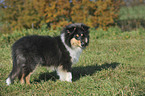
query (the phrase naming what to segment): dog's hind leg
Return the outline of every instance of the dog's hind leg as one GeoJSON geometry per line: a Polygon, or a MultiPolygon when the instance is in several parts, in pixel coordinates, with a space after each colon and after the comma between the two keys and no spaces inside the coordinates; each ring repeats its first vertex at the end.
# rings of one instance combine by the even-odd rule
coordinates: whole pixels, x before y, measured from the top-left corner
{"type": "Polygon", "coordinates": [[[28,73],[27,75],[23,73],[22,75],[21,73],[21,77],[19,79],[21,84],[24,84],[26,80],[26,84],[30,85],[30,77],[32,73],[32,72],[28,73]]]}
{"type": "Polygon", "coordinates": [[[16,59],[15,57],[13,60],[13,68],[11,72],[6,80],[7,85],[10,85],[12,82],[13,84],[13,82],[15,78],[16,77],[17,77],[20,72],[21,69],[19,65],[17,64],[16,59]]]}
{"type": "Polygon", "coordinates": [[[31,71],[25,78],[26,80],[26,84],[30,85],[30,77],[32,73],[31,71]]]}
{"type": "Polygon", "coordinates": [[[15,78],[16,77],[17,77],[20,71],[20,69],[18,68],[14,68],[14,66],[10,74],[6,80],[7,85],[10,85],[12,82],[13,84],[13,82],[15,78]]]}
{"type": "Polygon", "coordinates": [[[24,65],[25,59],[22,54],[18,54],[14,53],[12,54],[13,60],[13,68],[11,72],[6,80],[7,85],[10,85],[12,82],[13,84],[13,82],[15,78],[16,77],[20,74],[22,70],[22,66],[24,65]]]}
{"type": "MultiPolygon", "coordinates": [[[[18,77],[20,81],[21,84],[24,84],[26,80],[27,85],[28,84],[30,84],[30,77],[32,73],[33,72],[26,71],[22,71],[19,75],[18,77]]],[[[22,70],[23,70],[23,69],[22,68],[22,70]]]]}
{"type": "Polygon", "coordinates": [[[24,78],[25,74],[22,74],[22,76],[20,80],[21,84],[24,84],[25,83],[24,78]]]}
{"type": "Polygon", "coordinates": [[[35,69],[37,65],[35,61],[32,60],[34,59],[28,59],[29,62],[31,62],[31,64],[25,64],[25,65],[22,70],[24,70],[21,78],[20,81],[20,83],[22,79],[22,81],[25,80],[26,82],[26,84],[30,85],[30,79],[31,75],[34,71],[34,69],[35,69]],[[33,67],[32,68],[32,66],[33,66],[33,67]]]}
{"type": "Polygon", "coordinates": [[[21,72],[18,77],[20,81],[21,84],[24,84],[25,82],[25,74],[21,72]]]}

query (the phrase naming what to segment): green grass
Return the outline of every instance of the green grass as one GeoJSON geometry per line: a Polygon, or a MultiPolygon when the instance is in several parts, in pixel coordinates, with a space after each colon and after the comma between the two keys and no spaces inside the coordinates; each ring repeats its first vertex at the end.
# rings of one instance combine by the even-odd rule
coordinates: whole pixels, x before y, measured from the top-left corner
{"type": "Polygon", "coordinates": [[[30,34],[39,34],[44,35],[48,34],[52,36],[59,34],[58,31],[33,30],[24,30],[20,33],[16,31],[10,35],[4,34],[0,37],[0,95],[3,96],[17,96],[15,95],[22,96],[46,96],[50,95],[55,96],[65,96],[69,95],[80,96],[141,96],[145,95],[145,30],[139,28],[137,31],[127,32],[121,32],[121,30],[117,28],[111,28],[107,31],[99,30],[91,30],[90,35],[90,43],[88,47],[83,52],[78,63],[75,66],[74,64],[72,69],[73,79],[73,83],[63,82],[59,81],[57,76],[55,72],[48,71],[46,67],[38,67],[35,71],[31,77],[31,85],[22,85],[16,80],[14,84],[6,87],[5,80],[12,68],[11,50],[11,46],[14,41],[22,36],[30,34]]]}

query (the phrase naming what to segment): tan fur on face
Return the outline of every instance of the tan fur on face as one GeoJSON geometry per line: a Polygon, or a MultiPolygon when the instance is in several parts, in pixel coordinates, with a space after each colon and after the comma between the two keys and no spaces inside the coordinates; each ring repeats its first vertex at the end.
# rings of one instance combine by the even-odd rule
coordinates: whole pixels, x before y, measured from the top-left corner
{"type": "Polygon", "coordinates": [[[79,37],[78,33],[76,36],[79,37]]]}
{"type": "Polygon", "coordinates": [[[72,38],[71,41],[71,45],[74,47],[81,47],[81,41],[79,40],[74,39],[76,38],[72,38]]]}

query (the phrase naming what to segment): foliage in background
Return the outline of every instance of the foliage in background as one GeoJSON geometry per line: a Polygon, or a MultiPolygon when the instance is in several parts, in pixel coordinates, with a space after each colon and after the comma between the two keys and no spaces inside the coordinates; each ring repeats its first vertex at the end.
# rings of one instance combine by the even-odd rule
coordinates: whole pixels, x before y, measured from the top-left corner
{"type": "Polygon", "coordinates": [[[8,26],[9,23],[9,27],[13,30],[17,29],[19,30],[25,28],[30,28],[34,27],[36,28],[40,26],[40,24],[44,22],[43,17],[43,13],[44,5],[45,3],[41,1],[37,0],[3,0],[3,4],[0,6],[2,6],[3,14],[5,15],[3,15],[1,20],[8,26]]]}
{"type": "Polygon", "coordinates": [[[25,28],[38,28],[42,26],[42,24],[46,23],[53,28],[65,26],[66,25],[75,22],[79,22],[84,23],[92,27],[100,27],[104,29],[107,29],[108,26],[114,23],[114,22],[118,17],[118,12],[119,8],[120,0],[99,0],[95,1],[89,0],[71,0],[73,1],[67,0],[21,0],[3,0],[3,3],[1,3],[1,6],[3,10],[4,14],[1,21],[5,23],[7,27],[9,27],[13,30],[19,29],[18,30],[25,28]]]}
{"type": "Polygon", "coordinates": [[[70,4],[69,0],[49,0],[51,1],[46,1],[45,14],[44,14],[46,22],[47,23],[53,28],[59,27],[63,27],[68,24],[71,23],[70,19],[71,5],[70,7],[71,3],[70,4]]]}
{"type": "Polygon", "coordinates": [[[94,13],[94,15],[92,19],[94,21],[93,24],[93,25],[98,24],[96,25],[104,29],[108,28],[109,25],[110,27],[110,25],[115,23],[115,20],[119,19],[118,18],[119,5],[122,3],[118,0],[118,2],[115,1],[117,0],[107,0],[104,2],[103,0],[99,0],[95,3],[95,7],[97,7],[97,8],[94,13]]]}

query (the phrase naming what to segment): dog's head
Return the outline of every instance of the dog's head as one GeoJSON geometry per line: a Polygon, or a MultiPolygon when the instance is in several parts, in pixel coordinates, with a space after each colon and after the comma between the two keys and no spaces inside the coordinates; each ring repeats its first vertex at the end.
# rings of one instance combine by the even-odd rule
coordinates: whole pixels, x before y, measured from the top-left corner
{"type": "Polygon", "coordinates": [[[75,24],[71,24],[65,27],[62,32],[61,34],[64,34],[65,41],[64,41],[68,46],[72,48],[76,48],[79,47],[83,49],[84,48],[89,44],[89,27],[84,24],[80,23],[73,23],[75,24]]]}

